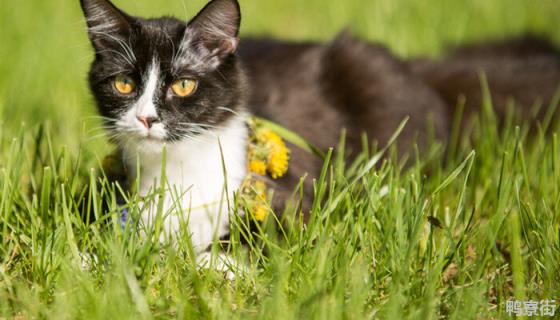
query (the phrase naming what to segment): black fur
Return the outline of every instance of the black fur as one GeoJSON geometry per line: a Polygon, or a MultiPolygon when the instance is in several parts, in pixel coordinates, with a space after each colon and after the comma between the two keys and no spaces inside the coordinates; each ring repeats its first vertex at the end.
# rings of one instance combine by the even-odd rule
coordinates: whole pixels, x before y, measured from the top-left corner
{"type": "Polygon", "coordinates": [[[482,104],[482,93],[480,81],[481,71],[486,75],[491,93],[493,106],[499,120],[505,116],[509,100],[514,102],[517,111],[523,121],[542,118],[560,85],[560,51],[548,41],[528,34],[528,36],[489,43],[483,43],[455,49],[447,56],[437,60],[427,59],[420,59],[411,61],[412,72],[427,82],[443,99],[450,109],[456,105],[460,94],[466,98],[465,115],[468,118],[478,111],[482,104]],[[537,102],[541,104],[540,113],[535,115],[531,114],[537,102]]]}

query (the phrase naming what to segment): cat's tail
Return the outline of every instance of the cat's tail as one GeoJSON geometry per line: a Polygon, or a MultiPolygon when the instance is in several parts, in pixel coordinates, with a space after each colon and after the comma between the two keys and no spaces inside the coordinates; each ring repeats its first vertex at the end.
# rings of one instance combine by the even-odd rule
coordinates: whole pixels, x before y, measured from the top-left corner
{"type": "Polygon", "coordinates": [[[462,96],[466,99],[464,113],[467,117],[480,109],[483,104],[483,96],[484,80],[486,79],[491,94],[493,107],[498,118],[504,117],[512,101],[523,121],[535,118],[541,118],[547,113],[549,106],[554,104],[555,97],[560,91],[560,51],[548,40],[534,36],[525,36],[519,38],[495,42],[478,44],[456,49],[444,58],[436,60],[420,59],[411,62],[411,68],[414,74],[421,77],[435,89],[446,103],[452,108],[458,105],[458,100],[462,96]]]}

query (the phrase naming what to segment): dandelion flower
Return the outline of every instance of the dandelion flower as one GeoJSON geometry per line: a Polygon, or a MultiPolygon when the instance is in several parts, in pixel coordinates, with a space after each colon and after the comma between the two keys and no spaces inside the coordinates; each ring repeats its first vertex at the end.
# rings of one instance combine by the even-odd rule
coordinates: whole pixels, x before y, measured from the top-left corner
{"type": "Polygon", "coordinates": [[[249,163],[249,170],[254,173],[260,175],[266,175],[267,165],[264,161],[259,160],[251,160],[249,163]]]}
{"type": "Polygon", "coordinates": [[[284,146],[278,146],[277,148],[273,149],[269,156],[268,168],[267,168],[269,172],[273,179],[277,179],[281,177],[286,173],[288,169],[289,155],[286,147],[284,146]]]}
{"type": "Polygon", "coordinates": [[[267,160],[267,170],[273,179],[277,179],[283,176],[287,172],[289,159],[289,151],[281,137],[268,128],[260,128],[255,134],[257,141],[265,147],[268,153],[267,160]]]}
{"type": "Polygon", "coordinates": [[[254,208],[253,213],[255,220],[259,221],[260,222],[264,221],[268,215],[268,209],[265,205],[259,204],[261,205],[258,205],[254,208]]]}

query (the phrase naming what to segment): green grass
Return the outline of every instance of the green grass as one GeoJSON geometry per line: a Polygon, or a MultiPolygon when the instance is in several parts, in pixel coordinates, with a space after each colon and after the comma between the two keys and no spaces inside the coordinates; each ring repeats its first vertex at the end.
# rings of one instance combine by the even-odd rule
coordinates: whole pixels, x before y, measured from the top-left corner
{"type": "MultiPolygon", "coordinates": [[[[120,230],[116,206],[105,217],[99,208],[102,194],[84,191],[84,185],[95,183],[100,161],[112,149],[103,138],[96,137],[97,120],[84,78],[92,55],[77,1],[4,1],[0,5],[0,97],[0,317],[71,319],[170,318],[291,318],[472,319],[505,318],[506,299],[560,299],[560,161],[558,136],[546,137],[540,131],[530,140],[525,126],[497,129],[489,112],[471,127],[471,140],[463,136],[454,141],[447,156],[435,144],[416,166],[403,171],[396,160],[381,163],[374,150],[365,150],[355,163],[345,163],[340,155],[329,161],[316,187],[316,200],[309,223],[303,227],[297,219],[288,219],[279,233],[270,219],[252,241],[251,251],[234,244],[232,254],[247,263],[248,272],[231,283],[214,271],[198,271],[184,240],[175,248],[120,230]],[[85,224],[79,217],[79,202],[91,202],[104,223],[85,224]],[[86,270],[81,267],[80,252],[95,252],[99,260],[86,270]]],[[[519,34],[528,31],[546,34],[560,44],[560,3],[556,0],[383,1],[363,0],[342,1],[296,0],[269,1],[243,0],[244,34],[270,34],[293,39],[328,39],[346,25],[368,39],[383,41],[402,57],[439,54],[444,46],[473,40],[519,34]]],[[[125,0],[116,2],[131,12],[143,15],[193,15],[203,2],[125,0]]],[[[114,197],[115,191],[105,184],[106,199],[114,197]]],[[[236,238],[244,229],[234,227],[236,238]]]]}

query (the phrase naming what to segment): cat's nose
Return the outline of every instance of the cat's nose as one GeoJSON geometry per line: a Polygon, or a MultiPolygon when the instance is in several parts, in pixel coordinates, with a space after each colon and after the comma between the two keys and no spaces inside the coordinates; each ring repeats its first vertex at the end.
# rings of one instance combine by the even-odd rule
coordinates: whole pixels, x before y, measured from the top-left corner
{"type": "Polygon", "coordinates": [[[155,122],[156,124],[159,120],[159,118],[157,117],[151,117],[137,116],[138,121],[139,121],[148,129],[150,129],[155,122]]]}

